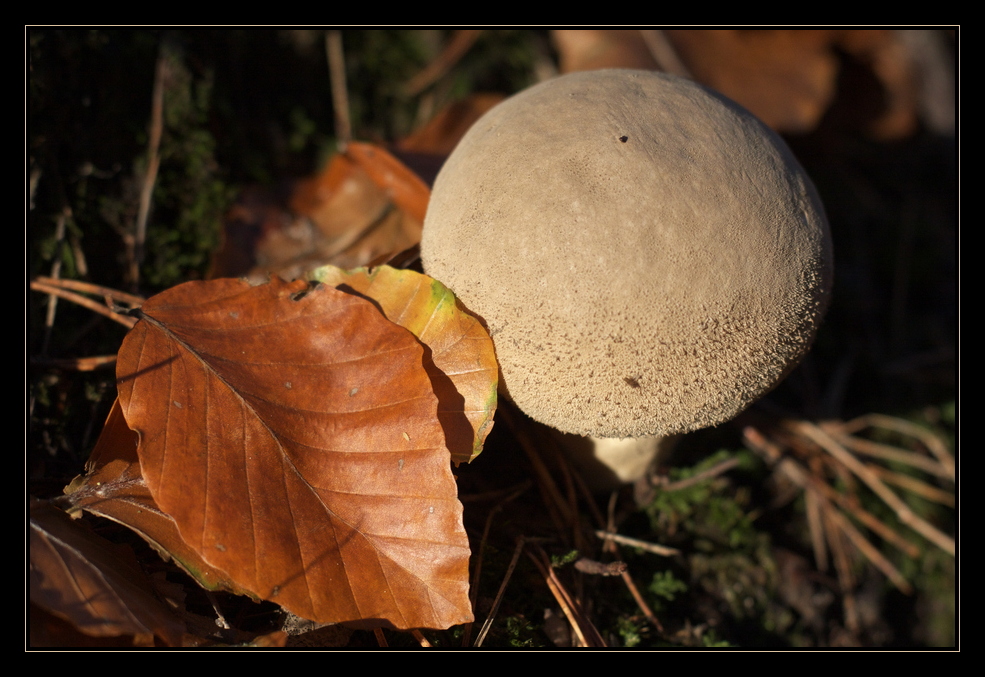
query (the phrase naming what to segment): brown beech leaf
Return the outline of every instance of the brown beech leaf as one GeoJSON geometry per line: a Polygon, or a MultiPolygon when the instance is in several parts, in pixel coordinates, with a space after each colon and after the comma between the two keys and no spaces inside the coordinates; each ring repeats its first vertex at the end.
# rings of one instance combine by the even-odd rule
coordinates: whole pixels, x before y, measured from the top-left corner
{"type": "Polygon", "coordinates": [[[86,474],[77,478],[65,489],[66,497],[73,507],[117,522],[136,532],[166,559],[170,558],[204,587],[211,590],[221,589],[238,594],[250,594],[250,591],[242,589],[222,571],[208,565],[181,537],[174,519],[157,506],[141,474],[137,454],[137,435],[127,427],[118,398],[112,407],[96,445],[86,464],[86,474]]]}
{"type": "Polygon", "coordinates": [[[321,171],[296,183],[289,198],[258,187],[246,189],[224,218],[222,243],[214,255],[209,276],[215,278],[246,275],[259,283],[273,273],[288,279],[300,277],[305,271],[329,263],[346,267],[365,265],[376,258],[412,247],[420,241],[423,219],[430,192],[428,187],[415,173],[382,147],[351,141],[345,152],[335,155],[321,171]]]}
{"type": "Polygon", "coordinates": [[[386,190],[391,199],[397,206],[419,222],[423,223],[430,194],[429,188],[418,176],[387,151],[380,147],[372,144],[359,142],[351,142],[346,146],[345,155],[361,167],[377,185],[386,190]]]}
{"type": "Polygon", "coordinates": [[[179,645],[184,628],[178,620],[155,596],[149,583],[129,550],[106,541],[49,504],[38,502],[30,507],[30,589],[31,601],[56,616],[68,621],[81,632],[92,637],[145,636],[156,635],[172,646],[179,645]]]}
{"type": "Polygon", "coordinates": [[[371,269],[361,268],[349,271],[332,266],[325,266],[310,273],[312,279],[366,296],[375,301],[388,319],[409,330],[428,347],[425,363],[438,399],[438,416],[444,430],[446,442],[455,463],[470,462],[482,451],[484,441],[492,428],[497,399],[498,369],[491,337],[479,321],[461,308],[452,292],[440,282],[424,274],[382,266],[371,269]]]}
{"type": "Polygon", "coordinates": [[[822,120],[860,130],[884,141],[913,134],[919,121],[920,59],[904,31],[884,29],[789,29],[579,30],[552,30],[551,38],[558,54],[561,73],[606,68],[634,68],[664,71],[687,76],[724,94],[751,111],[764,122],[781,133],[804,134],[816,130],[822,120]]]}
{"type": "Polygon", "coordinates": [[[836,95],[838,60],[833,44],[839,32],[830,30],[670,30],[667,35],[697,81],[714,88],[747,108],[764,122],[778,131],[789,133],[805,133],[814,129],[836,95]]]}
{"type": "Polygon", "coordinates": [[[431,384],[422,365],[423,347],[409,332],[385,319],[369,301],[325,286],[310,290],[306,281],[287,283],[276,278],[260,287],[229,279],[186,283],[153,297],[142,306],[142,319],[125,339],[118,361],[119,399],[128,424],[139,436],[138,454],[142,474],[158,507],[174,518],[182,538],[212,566],[224,570],[240,586],[318,623],[361,621],[395,626],[443,628],[473,620],[468,599],[468,543],[431,384]]]}

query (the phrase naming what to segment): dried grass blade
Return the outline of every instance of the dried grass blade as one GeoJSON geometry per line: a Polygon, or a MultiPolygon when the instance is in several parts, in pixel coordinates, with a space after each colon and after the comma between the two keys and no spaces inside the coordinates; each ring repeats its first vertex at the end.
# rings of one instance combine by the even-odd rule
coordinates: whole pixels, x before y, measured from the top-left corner
{"type": "Polygon", "coordinates": [[[876,466],[871,468],[885,483],[895,485],[933,502],[950,507],[955,507],[955,497],[953,493],[935,487],[914,477],[876,466]]]}
{"type": "Polygon", "coordinates": [[[510,563],[488,616],[481,629],[478,635],[474,647],[480,647],[481,646],[492,625],[508,584],[514,571],[520,555],[522,553],[525,542],[524,537],[519,537],[510,563]]]}
{"type": "Polygon", "coordinates": [[[582,613],[579,605],[569,594],[558,578],[546,554],[539,546],[535,551],[527,552],[543,576],[549,588],[568,619],[582,646],[589,647],[605,647],[606,645],[600,634],[591,622],[582,613]]]}
{"type": "Polygon", "coordinates": [[[834,522],[840,531],[846,535],[864,556],[885,574],[901,592],[908,595],[913,593],[913,588],[891,562],[886,558],[837,510],[831,509],[826,512],[826,517],[834,522]]]}
{"type": "Polygon", "coordinates": [[[860,425],[881,428],[898,432],[903,435],[915,438],[921,441],[941,464],[951,478],[955,479],[955,465],[953,455],[948,451],[945,443],[934,433],[920,426],[905,420],[881,414],[867,414],[851,421],[847,425],[851,426],[860,425]]]}
{"type": "Polygon", "coordinates": [[[805,495],[805,500],[809,530],[816,563],[819,571],[828,571],[828,550],[823,528],[823,503],[816,491],[808,491],[805,495]]]}
{"type": "Polygon", "coordinates": [[[841,463],[860,479],[895,512],[901,522],[915,530],[947,553],[954,556],[955,550],[954,540],[918,516],[868,468],[833,438],[817,426],[805,421],[791,422],[791,426],[816,443],[841,463]]]}
{"type": "Polygon", "coordinates": [[[949,473],[947,468],[934,459],[919,453],[843,434],[833,433],[833,437],[848,449],[860,454],[879,459],[901,463],[935,476],[953,480],[953,475],[949,473]]]}
{"type": "Polygon", "coordinates": [[[672,556],[681,554],[681,551],[674,548],[668,547],[613,533],[602,530],[596,530],[595,534],[598,538],[611,541],[623,545],[639,548],[651,553],[663,556],[672,556]]]}
{"type": "MultiPolygon", "coordinates": [[[[852,501],[823,482],[819,481],[793,459],[785,458],[777,464],[778,471],[802,489],[820,493],[827,500],[837,504],[844,510],[849,511],[852,515],[884,540],[894,545],[911,558],[917,558],[921,552],[919,548],[905,539],[868,512],[862,509],[852,501]]],[[[747,428],[744,433],[746,443],[755,450],[771,458],[780,458],[780,451],[777,446],[753,428],[747,428]]]]}

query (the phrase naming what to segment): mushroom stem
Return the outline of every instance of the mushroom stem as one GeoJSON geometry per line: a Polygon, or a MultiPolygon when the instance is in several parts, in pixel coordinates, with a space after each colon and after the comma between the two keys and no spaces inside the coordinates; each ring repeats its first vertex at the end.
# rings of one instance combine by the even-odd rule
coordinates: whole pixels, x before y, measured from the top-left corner
{"type": "Polygon", "coordinates": [[[580,471],[590,489],[598,492],[611,490],[628,483],[632,483],[646,476],[649,470],[670,453],[679,436],[655,436],[636,438],[608,438],[570,434],[553,430],[553,435],[565,452],[568,458],[580,471]]]}

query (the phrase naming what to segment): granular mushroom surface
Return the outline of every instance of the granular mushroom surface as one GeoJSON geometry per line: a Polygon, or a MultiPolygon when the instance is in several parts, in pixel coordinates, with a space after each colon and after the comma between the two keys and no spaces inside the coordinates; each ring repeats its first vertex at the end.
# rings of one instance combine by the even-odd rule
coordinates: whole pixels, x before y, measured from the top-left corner
{"type": "Polygon", "coordinates": [[[534,86],[493,108],[473,126],[447,161],[435,183],[423,231],[422,256],[426,272],[451,287],[466,307],[484,320],[493,338],[507,395],[529,416],[564,432],[603,437],[640,437],[684,432],[727,421],[777,384],[808,350],[827,304],[831,281],[831,245],[824,211],[812,184],[782,140],[739,105],[691,81],[653,72],[613,70],[571,74],[534,86]]]}

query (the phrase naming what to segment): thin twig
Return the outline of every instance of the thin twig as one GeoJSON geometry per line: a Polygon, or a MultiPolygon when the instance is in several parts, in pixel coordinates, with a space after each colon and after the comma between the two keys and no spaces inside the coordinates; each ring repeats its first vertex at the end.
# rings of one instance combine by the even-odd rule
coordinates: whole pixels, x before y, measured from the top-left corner
{"type": "Polygon", "coordinates": [[[827,539],[831,548],[832,555],[842,595],[843,616],[845,625],[853,634],[857,632],[859,626],[858,615],[858,610],[854,593],[856,582],[852,567],[852,563],[846,543],[844,534],[839,530],[835,520],[830,518],[834,511],[827,510],[825,514],[825,522],[827,534],[827,539]]]}
{"type": "Polygon", "coordinates": [[[713,478],[739,465],[740,460],[734,457],[725,460],[708,469],[701,472],[691,477],[674,482],[665,485],[655,484],[660,490],[665,492],[678,491],[698,484],[708,479],[713,478]]]}
{"type": "Polygon", "coordinates": [[[828,571],[828,556],[827,543],[824,535],[823,504],[819,499],[816,492],[806,492],[805,497],[806,511],[811,541],[817,567],[819,571],[828,571]]]}
{"type": "Polygon", "coordinates": [[[388,643],[382,629],[380,628],[374,628],[373,631],[379,647],[387,647],[388,643]]]}
{"type": "Polygon", "coordinates": [[[331,89],[335,123],[335,133],[339,149],[342,153],[352,139],[352,129],[347,90],[347,84],[345,68],[345,59],[342,40],[341,31],[336,29],[326,31],[326,51],[329,69],[331,89]]]}
{"type": "Polygon", "coordinates": [[[87,282],[69,279],[57,279],[39,276],[35,281],[52,286],[110,298],[116,301],[135,307],[142,305],[145,301],[143,297],[87,282]]]}
{"type": "MultiPolygon", "coordinates": [[[[779,447],[754,428],[748,426],[744,431],[744,440],[751,449],[767,457],[779,473],[803,490],[810,490],[808,496],[815,493],[846,510],[885,541],[894,545],[911,558],[919,557],[920,549],[905,539],[877,518],[857,505],[857,501],[851,500],[822,481],[792,458],[783,458],[779,447]]],[[[822,570],[822,562],[818,560],[818,568],[822,570]]],[[[824,531],[819,525],[818,530],[824,531]]]]}
{"type": "Polygon", "coordinates": [[[783,449],[773,441],[767,438],[757,429],[751,426],[746,426],[743,430],[743,439],[750,449],[758,453],[771,466],[781,461],[783,457],[783,449]]]}
{"type": "MultiPolygon", "coordinates": [[[[526,482],[518,489],[505,498],[490,510],[486,520],[478,551],[475,560],[475,565],[470,588],[470,603],[474,615],[476,611],[479,585],[484,557],[484,552],[493,518],[504,506],[518,497],[528,489],[530,483],[526,482]]],[[[472,623],[468,623],[465,628],[462,640],[463,646],[468,647],[471,640],[472,623]]]]}
{"type": "Polygon", "coordinates": [[[637,539],[596,529],[595,534],[598,538],[605,540],[610,540],[623,545],[640,548],[648,552],[662,556],[673,556],[681,554],[681,551],[674,548],[651,543],[637,539]]]}
{"type": "MultiPolygon", "coordinates": [[[[828,501],[828,492],[836,493],[825,484],[816,480],[807,470],[791,459],[785,459],[776,466],[786,476],[814,497],[827,524],[836,526],[838,530],[851,540],[858,550],[888,577],[902,591],[908,593],[913,590],[896,568],[837,510],[828,501]]],[[[842,570],[845,565],[846,555],[840,551],[840,543],[829,531],[827,541],[831,547],[840,576],[844,575],[842,570]]],[[[843,587],[846,591],[851,588],[843,587]]]]}
{"type": "Polygon", "coordinates": [[[59,287],[37,281],[32,281],[29,287],[33,290],[53,295],[55,295],[80,305],[130,328],[137,322],[136,318],[118,314],[105,306],[79,294],[63,289],[59,287]]]}
{"type": "Polygon", "coordinates": [[[475,647],[480,647],[489,631],[493,622],[508,585],[524,547],[525,540],[522,536],[517,539],[517,541],[513,556],[511,560],[506,573],[495,598],[491,609],[476,639],[475,647]]]}
{"type": "Polygon", "coordinates": [[[117,355],[113,355],[96,356],[83,358],[50,358],[40,357],[31,359],[31,363],[47,367],[52,367],[65,370],[78,371],[92,371],[100,368],[111,367],[117,362],[117,355]]]}
{"type": "Polygon", "coordinates": [[[429,648],[432,646],[419,630],[415,629],[411,629],[410,632],[413,637],[417,640],[420,646],[425,648],[429,648]]]}
{"type": "Polygon", "coordinates": [[[212,591],[205,589],[205,593],[211,604],[216,615],[215,624],[220,628],[226,630],[230,630],[232,629],[219,607],[218,600],[212,591]]]}
{"type": "Polygon", "coordinates": [[[826,484],[805,473],[805,477],[809,480],[811,486],[821,493],[830,501],[835,503],[889,544],[893,545],[909,557],[914,558],[918,557],[921,549],[906,539],[872,514],[861,507],[856,499],[848,497],[832,488],[826,484]]]}
{"type": "MultiPolygon", "coordinates": [[[[56,243],[55,255],[52,262],[51,277],[55,279],[59,279],[62,260],[60,255],[65,238],[66,222],[70,215],[70,208],[65,206],[56,221],[56,231],[55,235],[56,243]]],[[[58,296],[54,294],[49,294],[45,323],[45,329],[40,354],[46,356],[53,328],[58,296]]]]}
{"type": "Polygon", "coordinates": [[[892,563],[874,546],[837,510],[830,509],[825,512],[826,517],[836,523],[841,532],[845,534],[857,549],[889,578],[898,589],[906,594],[912,594],[913,588],[892,563]]]}
{"type": "Polygon", "coordinates": [[[558,532],[563,534],[566,530],[566,525],[571,524],[572,518],[567,509],[567,504],[542,458],[535,444],[522,426],[522,421],[518,421],[514,415],[511,407],[503,403],[497,410],[497,415],[501,417],[509,428],[513,431],[515,437],[523,449],[533,469],[538,482],[538,488],[542,494],[544,504],[558,532]]]}
{"type": "Polygon", "coordinates": [[[586,545],[580,517],[576,487],[573,477],[578,475],[572,471],[567,461],[567,457],[562,453],[555,456],[559,470],[564,481],[565,494],[567,499],[566,504],[566,513],[569,517],[569,527],[571,531],[570,542],[575,549],[584,551],[586,545]]]}
{"type": "Polygon", "coordinates": [[[159,151],[163,130],[163,107],[165,80],[169,74],[169,60],[173,56],[166,36],[162,41],[157,59],[152,97],[152,105],[151,120],[149,129],[147,167],[142,182],[138,214],[134,232],[134,249],[130,272],[131,282],[135,288],[139,282],[139,267],[143,260],[147,225],[152,202],[153,191],[160,162],[159,151]]]}
{"type": "MultiPolygon", "coordinates": [[[[663,626],[639,591],[631,574],[627,568],[621,574],[623,582],[639,608],[647,619],[661,634],[665,633],[663,626]]],[[[619,491],[613,491],[610,495],[607,511],[607,520],[605,524],[605,533],[616,534],[615,512],[619,491]]],[[[614,555],[618,560],[623,560],[618,547],[614,539],[606,539],[602,545],[603,552],[608,552],[614,555]]],[[[596,513],[594,500],[589,503],[596,513]]]]}
{"type": "Polygon", "coordinates": [[[544,577],[545,582],[568,619],[571,626],[582,646],[591,647],[606,647],[605,643],[599,632],[582,611],[580,606],[570,595],[557,577],[556,573],[543,549],[537,547],[528,551],[528,555],[544,577]]]}
{"type": "Polygon", "coordinates": [[[415,96],[419,94],[438,80],[456,64],[472,46],[481,34],[481,30],[457,30],[439,56],[413,77],[404,86],[404,93],[408,96],[415,96]]]}
{"type": "Polygon", "coordinates": [[[649,605],[645,601],[628,570],[622,572],[621,576],[625,585],[639,608],[647,619],[659,633],[665,634],[664,628],[649,605]]]}

